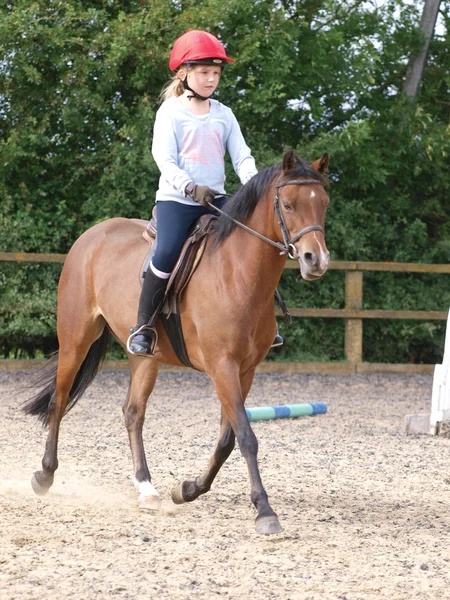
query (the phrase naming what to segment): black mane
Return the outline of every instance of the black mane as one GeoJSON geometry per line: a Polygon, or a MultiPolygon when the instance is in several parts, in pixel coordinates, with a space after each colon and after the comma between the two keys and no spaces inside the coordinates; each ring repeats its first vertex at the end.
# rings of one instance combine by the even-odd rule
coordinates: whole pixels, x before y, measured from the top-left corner
{"type": "MultiPolygon", "coordinates": [[[[223,211],[238,221],[243,222],[252,214],[259,200],[264,194],[270,185],[282,171],[282,163],[266,168],[255,175],[232,196],[228,201],[223,211]]],[[[305,161],[296,158],[296,166],[286,174],[290,179],[301,177],[316,179],[323,183],[327,180],[322,174],[316,171],[305,161]]],[[[230,235],[230,234],[237,226],[228,218],[224,215],[220,215],[214,227],[215,234],[215,245],[219,244],[230,235]]]]}

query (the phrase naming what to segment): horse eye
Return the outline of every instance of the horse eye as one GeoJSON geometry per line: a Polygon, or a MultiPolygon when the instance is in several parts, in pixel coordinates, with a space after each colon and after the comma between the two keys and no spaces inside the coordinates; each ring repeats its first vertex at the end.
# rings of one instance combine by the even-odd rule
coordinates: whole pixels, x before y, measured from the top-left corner
{"type": "Polygon", "coordinates": [[[286,211],[291,211],[292,209],[292,208],[288,202],[284,201],[283,202],[283,207],[284,207],[286,211]]]}

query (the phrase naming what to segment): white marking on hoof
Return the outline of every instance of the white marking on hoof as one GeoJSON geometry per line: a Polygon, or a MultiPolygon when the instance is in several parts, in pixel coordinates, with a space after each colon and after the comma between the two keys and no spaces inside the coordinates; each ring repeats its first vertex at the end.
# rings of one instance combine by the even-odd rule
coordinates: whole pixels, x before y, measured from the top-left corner
{"type": "Polygon", "coordinates": [[[141,510],[157,511],[161,510],[161,501],[159,496],[152,495],[148,496],[144,496],[141,494],[138,499],[138,505],[141,510]]]}
{"type": "Polygon", "coordinates": [[[160,498],[158,493],[154,487],[151,482],[147,481],[140,482],[134,479],[134,484],[139,493],[138,503],[140,508],[144,509],[153,510],[159,510],[161,507],[161,503],[160,498]]]}

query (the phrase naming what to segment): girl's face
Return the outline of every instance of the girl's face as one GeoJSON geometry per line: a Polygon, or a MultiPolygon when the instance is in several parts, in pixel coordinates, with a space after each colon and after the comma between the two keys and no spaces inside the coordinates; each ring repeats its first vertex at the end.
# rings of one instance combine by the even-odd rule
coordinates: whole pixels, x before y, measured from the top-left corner
{"type": "Polygon", "coordinates": [[[222,71],[221,67],[212,65],[197,65],[188,70],[189,85],[194,91],[203,96],[210,96],[216,89],[219,83],[222,71]]]}

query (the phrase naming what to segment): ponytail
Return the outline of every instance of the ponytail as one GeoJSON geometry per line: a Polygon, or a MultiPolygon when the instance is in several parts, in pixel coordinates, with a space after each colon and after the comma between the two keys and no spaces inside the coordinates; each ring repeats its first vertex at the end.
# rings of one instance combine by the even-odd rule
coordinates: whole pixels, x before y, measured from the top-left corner
{"type": "Polygon", "coordinates": [[[170,80],[166,83],[161,92],[159,97],[161,102],[166,100],[171,97],[179,97],[184,93],[185,89],[182,81],[179,76],[180,70],[186,70],[183,64],[177,72],[176,74],[172,76],[170,80]]]}

